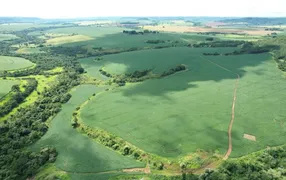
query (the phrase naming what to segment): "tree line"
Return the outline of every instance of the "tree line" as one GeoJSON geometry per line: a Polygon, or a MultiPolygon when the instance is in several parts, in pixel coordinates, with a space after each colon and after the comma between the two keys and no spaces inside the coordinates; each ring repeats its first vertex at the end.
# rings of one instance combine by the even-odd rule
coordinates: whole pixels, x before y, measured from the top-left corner
{"type": "Polygon", "coordinates": [[[102,75],[107,76],[105,77],[113,78],[112,82],[118,84],[118,86],[123,86],[128,82],[132,83],[137,82],[141,82],[150,79],[158,78],[162,78],[176,73],[176,72],[183,71],[187,69],[187,66],[183,64],[180,64],[175,67],[163,72],[159,74],[156,74],[152,73],[152,69],[148,69],[140,71],[141,70],[137,70],[135,71],[130,73],[126,73],[121,75],[113,75],[107,72],[101,68],[99,71],[102,75]]]}
{"type": "Polygon", "coordinates": [[[13,85],[9,94],[9,100],[2,105],[0,111],[0,117],[2,117],[6,115],[10,112],[21,103],[25,100],[25,98],[29,96],[34,90],[36,90],[38,82],[34,79],[24,79],[26,78],[22,79],[27,81],[27,85],[23,85],[24,91],[21,91],[19,85],[13,85]]]}
{"type": "Polygon", "coordinates": [[[123,30],[124,35],[125,34],[132,35],[138,35],[151,34],[149,33],[156,34],[160,32],[158,31],[145,30],[143,31],[129,30],[123,30]]]}

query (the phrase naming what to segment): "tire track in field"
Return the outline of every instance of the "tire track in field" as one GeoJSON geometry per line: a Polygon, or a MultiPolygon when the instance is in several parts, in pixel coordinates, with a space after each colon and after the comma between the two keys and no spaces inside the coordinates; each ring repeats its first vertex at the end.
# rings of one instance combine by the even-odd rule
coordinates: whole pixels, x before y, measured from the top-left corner
{"type": "Polygon", "coordinates": [[[105,171],[91,172],[93,171],[87,172],[81,172],[65,170],[61,168],[58,167],[58,169],[66,173],[73,174],[81,174],[85,175],[92,174],[107,174],[124,173],[129,173],[140,172],[146,174],[150,174],[151,172],[149,165],[148,165],[144,168],[128,168],[116,170],[105,171]]]}
{"type": "Polygon", "coordinates": [[[237,78],[235,84],[235,86],[233,96],[232,108],[231,119],[228,129],[228,149],[223,158],[223,160],[227,160],[230,155],[232,151],[232,129],[235,117],[235,107],[237,96],[237,92],[238,84],[240,79],[240,75],[238,73],[234,72],[227,68],[212,61],[201,56],[200,57],[205,60],[206,60],[211,63],[229,72],[236,74],[237,78]]]}

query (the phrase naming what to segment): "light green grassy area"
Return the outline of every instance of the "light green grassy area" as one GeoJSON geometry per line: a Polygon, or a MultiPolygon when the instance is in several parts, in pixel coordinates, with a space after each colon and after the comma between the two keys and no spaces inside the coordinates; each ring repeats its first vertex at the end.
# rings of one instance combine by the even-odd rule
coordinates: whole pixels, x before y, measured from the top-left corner
{"type": "Polygon", "coordinates": [[[16,53],[21,54],[26,54],[41,53],[45,53],[45,52],[40,50],[39,48],[33,47],[29,47],[25,48],[27,47],[21,47],[23,48],[19,48],[16,52],[16,53]]]}
{"type": "Polygon", "coordinates": [[[90,26],[92,27],[86,26],[82,26],[78,27],[62,28],[52,29],[45,32],[49,33],[64,34],[76,34],[83,35],[95,38],[104,36],[108,34],[112,34],[121,32],[125,29],[124,28],[116,27],[100,27],[90,26]]]}
{"type": "Polygon", "coordinates": [[[34,64],[28,60],[23,58],[16,57],[4,56],[0,56],[0,71],[8,70],[12,70],[25,68],[33,66],[34,64]]]}
{"type": "Polygon", "coordinates": [[[91,40],[94,38],[84,35],[70,35],[68,36],[64,36],[52,38],[47,40],[46,44],[49,45],[59,45],[69,43],[79,42],[91,40]]]}
{"type": "MultiPolygon", "coordinates": [[[[235,122],[233,128],[233,151],[232,156],[235,157],[250,153],[257,150],[265,148],[268,146],[280,145],[285,143],[286,133],[286,113],[282,107],[286,107],[286,103],[283,99],[285,95],[284,93],[286,89],[286,75],[279,71],[274,60],[269,60],[256,67],[247,67],[243,69],[247,72],[246,76],[241,78],[237,93],[236,116],[235,122]],[[257,141],[251,141],[243,138],[243,133],[255,136],[257,141]]],[[[259,59],[252,59],[259,62],[259,59]]],[[[247,60],[242,60],[242,62],[247,60]]]]}
{"type": "Polygon", "coordinates": [[[57,67],[51,70],[46,71],[44,72],[53,73],[58,73],[63,72],[64,68],[63,70],[63,67],[57,67]]]}
{"type": "Polygon", "coordinates": [[[62,110],[51,122],[48,132],[32,147],[36,149],[42,147],[51,146],[56,148],[59,154],[55,163],[56,167],[61,170],[82,174],[96,173],[106,171],[119,170],[125,168],[140,167],[144,167],[144,164],[136,161],[130,157],[126,157],[119,154],[109,149],[102,145],[97,143],[91,139],[79,133],[71,127],[72,114],[79,105],[84,102],[94,93],[103,90],[100,88],[98,88],[92,85],[83,85],[73,89],[72,93],[71,91],[72,96],[71,100],[67,103],[63,105],[62,110]]]}
{"type": "Polygon", "coordinates": [[[5,95],[11,91],[11,87],[14,85],[18,84],[21,82],[14,80],[16,81],[10,80],[6,80],[0,79],[0,88],[1,86],[0,91],[0,102],[1,100],[5,95]]]}
{"type": "Polygon", "coordinates": [[[8,40],[13,39],[19,38],[18,37],[12,34],[0,34],[0,41],[8,40]]]}
{"type": "Polygon", "coordinates": [[[71,179],[72,180],[80,180],[78,179],[83,180],[106,180],[117,177],[118,176],[123,174],[121,173],[108,173],[106,174],[69,174],[69,175],[71,179]]]}
{"type": "Polygon", "coordinates": [[[262,39],[262,36],[245,35],[227,34],[219,34],[217,35],[216,36],[216,37],[222,40],[234,40],[249,41],[257,41],[262,39]]]}
{"type": "MultiPolygon", "coordinates": [[[[234,48],[219,48],[205,49],[203,48],[193,49],[185,47],[179,48],[170,48],[164,49],[148,50],[136,51],[104,56],[103,55],[102,60],[98,61],[97,62],[97,58],[92,57],[88,58],[80,59],[81,64],[85,69],[90,76],[101,79],[104,79],[105,76],[102,76],[99,71],[100,68],[104,68],[108,72],[112,74],[116,74],[129,73],[139,70],[152,69],[154,73],[161,73],[166,70],[173,68],[177,65],[182,63],[189,64],[189,62],[194,61],[199,63],[201,61],[199,56],[206,52],[230,52],[234,51],[234,48]]],[[[196,64],[190,64],[189,69],[194,70],[194,65],[196,68],[196,64]]],[[[198,69],[195,70],[198,71],[198,69]]]]}
{"type": "Polygon", "coordinates": [[[61,171],[57,169],[56,168],[54,164],[48,164],[40,168],[39,172],[36,174],[35,179],[40,180],[47,180],[56,179],[65,180],[69,180],[70,178],[68,174],[69,173],[67,173],[63,171],[61,171]]]}
{"type": "Polygon", "coordinates": [[[66,44],[66,46],[71,46],[84,45],[96,48],[102,47],[106,49],[111,48],[123,48],[144,47],[165,46],[171,45],[168,42],[155,44],[146,43],[147,40],[162,40],[169,41],[167,40],[174,42],[174,41],[178,41],[178,43],[173,45],[180,45],[190,43],[196,43],[204,41],[208,36],[193,34],[187,34],[163,33],[153,34],[135,35],[131,35],[123,34],[121,31],[120,33],[105,35],[106,36],[96,38],[93,40],[82,42],[66,44]]]}

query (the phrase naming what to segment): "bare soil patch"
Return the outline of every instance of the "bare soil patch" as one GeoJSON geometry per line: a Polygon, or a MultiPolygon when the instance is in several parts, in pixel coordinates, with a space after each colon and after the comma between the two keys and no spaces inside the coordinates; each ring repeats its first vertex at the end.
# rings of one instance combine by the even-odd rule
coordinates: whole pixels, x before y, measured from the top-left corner
{"type": "Polygon", "coordinates": [[[256,141],[256,137],[252,135],[246,134],[244,134],[243,138],[253,141],[256,141]]]}
{"type": "Polygon", "coordinates": [[[134,172],[141,172],[146,174],[150,174],[151,172],[150,168],[149,167],[149,166],[145,168],[136,168],[124,169],[121,171],[129,173],[134,172]]]}

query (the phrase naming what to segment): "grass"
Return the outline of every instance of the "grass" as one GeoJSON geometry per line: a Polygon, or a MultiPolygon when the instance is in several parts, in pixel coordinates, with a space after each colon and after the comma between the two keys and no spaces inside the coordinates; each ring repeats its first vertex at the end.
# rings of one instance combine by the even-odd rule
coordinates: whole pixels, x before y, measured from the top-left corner
{"type": "MultiPolygon", "coordinates": [[[[153,69],[153,72],[157,73],[161,73],[164,71],[174,67],[179,64],[189,64],[188,61],[197,60],[199,64],[200,60],[197,56],[202,54],[204,52],[209,51],[214,52],[218,51],[223,52],[229,52],[233,51],[233,48],[229,48],[219,49],[215,48],[211,49],[192,49],[184,47],[182,48],[172,48],[152,50],[146,50],[130,52],[104,56],[102,60],[98,61],[94,57],[86,58],[80,60],[81,64],[85,69],[89,75],[101,79],[105,78],[99,73],[99,69],[103,67],[106,71],[115,74],[130,73],[138,70],[153,69]]],[[[189,68],[193,70],[192,63],[189,68]]]]}
{"type": "Polygon", "coordinates": [[[12,39],[16,39],[18,37],[12,34],[0,34],[0,41],[8,40],[12,39]]]}
{"type": "Polygon", "coordinates": [[[51,70],[46,71],[44,72],[53,73],[58,73],[63,72],[64,68],[63,70],[63,67],[57,67],[51,70]]]}
{"type": "Polygon", "coordinates": [[[95,38],[104,36],[108,34],[112,34],[121,32],[125,29],[124,28],[114,27],[98,27],[92,26],[90,27],[83,26],[79,27],[61,28],[53,29],[46,31],[47,33],[64,34],[76,34],[83,35],[95,38]]]}
{"type": "Polygon", "coordinates": [[[113,91],[102,93],[88,103],[81,111],[81,118],[86,125],[93,127],[99,127],[119,136],[143,150],[166,157],[173,158],[194,152],[198,149],[224,154],[228,146],[227,128],[230,121],[234,87],[237,73],[241,76],[237,97],[237,104],[236,115],[233,130],[233,157],[242,155],[270,146],[282,144],[286,134],[284,124],[285,114],[282,108],[286,105],[283,100],[283,91],[286,87],[285,80],[268,54],[229,56],[211,56],[201,57],[202,52],[227,51],[231,50],[226,48],[210,49],[167,48],[169,49],[152,50],[124,53],[114,55],[104,56],[102,61],[96,62],[91,58],[81,61],[86,68],[89,75],[96,76],[95,72],[98,67],[102,67],[113,73],[122,73],[151,68],[157,73],[179,64],[186,64],[190,70],[161,79],[149,80],[141,83],[131,84],[113,91]],[[243,139],[244,132],[255,135],[258,141],[254,142],[243,139]],[[218,64],[232,71],[229,72],[213,63],[218,64]]]}
{"type": "Polygon", "coordinates": [[[83,42],[76,43],[66,44],[66,46],[71,46],[84,45],[90,47],[97,48],[102,47],[106,49],[119,48],[123,48],[144,47],[149,47],[170,45],[170,43],[166,43],[152,44],[146,43],[147,40],[163,40],[167,41],[169,40],[175,42],[173,41],[177,41],[180,42],[174,45],[177,45],[189,43],[194,43],[204,41],[208,36],[199,35],[193,34],[186,34],[164,33],[153,34],[135,35],[130,35],[124,34],[120,32],[121,33],[109,34],[102,37],[95,38],[94,40],[83,42]]]}
{"type": "Polygon", "coordinates": [[[250,153],[257,150],[265,148],[268,146],[276,146],[285,143],[286,131],[286,120],[285,118],[286,114],[282,107],[286,107],[286,102],[281,99],[283,99],[286,86],[286,82],[285,75],[278,71],[275,62],[270,60],[257,67],[248,67],[244,69],[248,72],[246,77],[241,79],[237,94],[238,97],[237,102],[236,111],[237,113],[235,123],[233,129],[233,147],[234,151],[231,155],[235,157],[250,153]],[[242,135],[244,133],[256,136],[256,142],[245,140],[242,135]]]}
{"type": "MultiPolygon", "coordinates": [[[[104,56],[99,65],[104,67],[114,73],[129,72],[149,68],[153,68],[155,72],[161,72],[169,69],[179,64],[187,64],[189,71],[176,74],[165,78],[147,81],[142,83],[132,84],[114,91],[103,93],[90,102],[81,112],[82,118],[85,123],[90,126],[99,127],[115,134],[132,143],[140,148],[149,152],[172,158],[194,152],[200,148],[207,150],[217,150],[221,153],[224,153],[227,147],[227,128],[229,120],[232,97],[232,90],[234,83],[235,75],[221,69],[207,61],[201,59],[200,56],[204,51],[228,51],[224,49],[206,49],[176,48],[167,48],[169,49],[149,50],[136,52],[124,53],[116,55],[104,56]],[[217,136],[208,136],[206,133],[207,129],[211,133],[217,136]],[[116,66],[109,66],[113,63],[118,63],[118,69],[114,68],[116,66]],[[217,98],[222,99],[218,106],[217,98]],[[211,109],[213,110],[205,113],[206,109],[211,109]],[[215,137],[219,138],[219,141],[214,141],[215,137]],[[119,68],[124,65],[126,68],[119,68]],[[215,71],[215,76],[211,73],[215,71]]],[[[88,73],[92,74],[95,70],[87,69],[88,73]]],[[[98,67],[94,61],[94,68],[98,67]]],[[[88,67],[92,67],[92,63],[88,67]]]]}
{"type": "Polygon", "coordinates": [[[16,53],[21,54],[27,54],[40,53],[44,53],[44,51],[42,51],[38,48],[34,47],[21,47],[23,48],[19,48],[16,52],[16,53]]]}
{"type": "Polygon", "coordinates": [[[10,70],[14,70],[19,69],[30,67],[34,65],[33,63],[26,59],[17,57],[4,56],[0,56],[0,71],[10,70]]]}
{"type": "Polygon", "coordinates": [[[65,171],[74,172],[79,176],[89,172],[95,174],[99,172],[117,170],[125,168],[138,167],[144,167],[144,164],[140,163],[129,157],[125,157],[111,150],[81,134],[72,128],[71,124],[72,114],[76,107],[88,99],[92,94],[101,90],[101,89],[96,87],[92,85],[83,85],[76,88],[71,92],[72,96],[71,100],[67,103],[63,105],[62,111],[54,118],[50,125],[49,131],[32,147],[38,149],[41,147],[52,146],[56,148],[59,154],[55,163],[57,168],[65,171]]]}
{"type": "Polygon", "coordinates": [[[40,180],[56,179],[65,180],[69,180],[70,178],[66,172],[62,171],[61,171],[57,169],[56,168],[54,164],[48,164],[42,167],[41,168],[37,174],[36,173],[35,179],[40,180]]]}
{"type": "Polygon", "coordinates": [[[59,45],[69,43],[71,43],[85,41],[91,40],[94,39],[90,37],[85,35],[74,35],[72,36],[64,36],[52,38],[48,40],[47,40],[46,44],[51,45],[59,45]]]}
{"type": "Polygon", "coordinates": [[[0,100],[8,93],[11,91],[11,87],[14,85],[19,84],[19,81],[8,80],[4,80],[0,79],[0,87],[1,85],[0,92],[0,100]]]}
{"type": "Polygon", "coordinates": [[[260,36],[243,35],[230,34],[219,34],[215,36],[223,40],[233,40],[248,41],[257,41],[262,39],[262,37],[260,36]]]}

